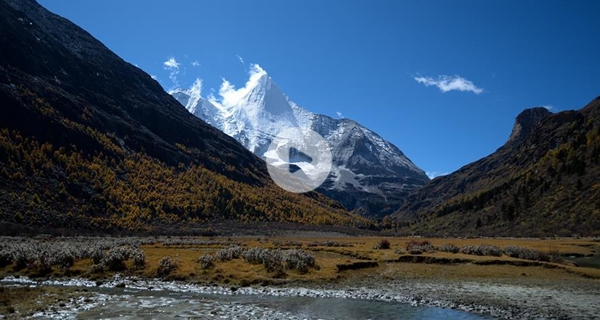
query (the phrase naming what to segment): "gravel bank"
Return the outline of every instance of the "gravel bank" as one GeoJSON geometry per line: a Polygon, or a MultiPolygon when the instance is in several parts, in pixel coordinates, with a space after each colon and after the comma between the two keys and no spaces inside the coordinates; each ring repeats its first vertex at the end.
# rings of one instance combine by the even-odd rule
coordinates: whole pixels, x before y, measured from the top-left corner
{"type": "MultiPolygon", "coordinates": [[[[471,281],[437,282],[413,279],[409,280],[389,279],[378,276],[359,279],[347,279],[333,284],[319,285],[314,284],[288,285],[281,287],[231,287],[194,284],[183,282],[165,282],[158,280],[148,280],[117,277],[102,283],[80,279],[34,281],[24,277],[18,278],[9,277],[2,279],[0,283],[19,283],[25,285],[45,285],[110,288],[121,287],[153,291],[193,292],[228,295],[238,295],[242,294],[255,295],[320,297],[390,301],[460,310],[503,319],[600,319],[597,307],[600,297],[600,282],[587,281],[564,283],[554,283],[549,281],[512,279],[488,281],[471,281]]],[[[106,297],[98,293],[96,301],[89,301],[83,304],[78,304],[79,310],[89,308],[106,297]]]]}

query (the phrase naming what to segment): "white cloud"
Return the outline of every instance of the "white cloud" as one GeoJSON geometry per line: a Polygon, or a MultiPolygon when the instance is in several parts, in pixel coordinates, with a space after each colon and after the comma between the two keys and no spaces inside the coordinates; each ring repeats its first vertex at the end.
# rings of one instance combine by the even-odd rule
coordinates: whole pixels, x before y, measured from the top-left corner
{"type": "Polygon", "coordinates": [[[440,176],[448,175],[450,173],[446,172],[430,171],[429,171],[425,174],[431,179],[433,179],[440,176]]]}
{"type": "Polygon", "coordinates": [[[472,92],[476,94],[479,94],[483,92],[483,88],[478,88],[474,83],[468,80],[457,75],[453,76],[441,75],[436,79],[422,76],[414,77],[414,80],[427,86],[435,86],[439,88],[441,92],[458,91],[463,91],[472,92]]]}
{"type": "Polygon", "coordinates": [[[341,112],[337,111],[336,113],[339,118],[344,118],[343,114],[341,112]]]}
{"type": "Polygon", "coordinates": [[[250,76],[244,87],[237,89],[227,80],[224,78],[218,93],[218,97],[213,96],[215,95],[210,94],[208,98],[210,102],[220,107],[229,107],[234,105],[238,101],[240,101],[243,96],[249,93],[252,88],[256,86],[257,83],[263,75],[266,75],[266,71],[257,64],[251,64],[250,67],[249,76],[250,76]]]}
{"type": "Polygon", "coordinates": [[[180,65],[180,63],[178,63],[174,57],[170,57],[168,60],[163,63],[166,69],[171,70],[173,69],[178,70],[180,65]]]}
{"type": "Polygon", "coordinates": [[[180,63],[178,63],[174,57],[170,57],[167,61],[163,62],[164,68],[164,69],[169,71],[169,78],[173,83],[174,86],[178,88],[179,84],[177,76],[179,74],[180,68],[180,63]]]}
{"type": "Polygon", "coordinates": [[[242,65],[246,65],[245,64],[244,60],[241,56],[237,55],[236,56],[242,65]]]}
{"type": "Polygon", "coordinates": [[[551,111],[556,108],[552,105],[543,105],[542,107],[550,111],[551,111]]]}
{"type": "Polygon", "coordinates": [[[157,80],[157,76],[155,75],[150,75],[153,80],[157,80]]]}
{"type": "Polygon", "coordinates": [[[201,64],[197,61],[194,61],[190,64],[194,67],[199,67],[200,65],[201,64]]]}
{"type": "Polygon", "coordinates": [[[193,95],[199,97],[201,97],[202,87],[202,79],[198,78],[196,78],[196,79],[192,86],[190,87],[189,92],[193,95]]]}

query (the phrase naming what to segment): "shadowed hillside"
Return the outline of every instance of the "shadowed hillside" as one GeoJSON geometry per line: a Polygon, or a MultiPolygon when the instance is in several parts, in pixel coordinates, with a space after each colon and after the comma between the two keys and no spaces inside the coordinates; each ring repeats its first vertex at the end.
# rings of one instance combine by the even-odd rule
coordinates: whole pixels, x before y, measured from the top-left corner
{"type": "Polygon", "coordinates": [[[0,97],[2,113],[0,120],[0,222],[20,226],[116,231],[158,231],[167,228],[179,230],[206,227],[208,223],[228,221],[244,222],[273,221],[321,225],[369,226],[370,222],[347,212],[337,203],[315,193],[300,195],[288,193],[273,184],[266,173],[266,165],[232,139],[189,113],[146,73],[122,60],[85,31],[68,21],[49,12],[31,0],[9,0],[0,2],[0,97]]]}
{"type": "Polygon", "coordinates": [[[422,234],[451,235],[502,235],[506,236],[583,235],[600,235],[600,96],[578,111],[566,111],[554,114],[540,108],[526,110],[518,116],[509,141],[494,153],[464,167],[449,175],[437,178],[411,195],[400,210],[392,216],[404,232],[414,232],[422,234]]]}

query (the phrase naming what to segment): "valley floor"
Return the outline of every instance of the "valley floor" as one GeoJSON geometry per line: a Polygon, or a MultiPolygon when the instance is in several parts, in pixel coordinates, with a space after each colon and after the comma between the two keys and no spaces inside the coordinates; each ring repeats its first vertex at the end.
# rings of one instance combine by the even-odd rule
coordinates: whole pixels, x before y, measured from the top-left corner
{"type": "Polygon", "coordinates": [[[342,292],[344,297],[401,301],[414,304],[459,309],[500,318],[529,319],[597,319],[597,303],[600,299],[600,266],[580,267],[564,259],[570,256],[597,256],[600,241],[592,239],[434,239],[412,238],[352,237],[334,234],[304,233],[275,237],[189,238],[185,237],[121,238],[0,238],[0,276],[5,279],[0,285],[0,315],[15,317],[42,311],[48,312],[90,293],[71,287],[44,286],[27,289],[9,286],[10,280],[16,276],[36,280],[81,278],[90,280],[98,286],[121,287],[136,283],[118,279],[159,279],[160,283],[172,281],[228,291],[261,290],[266,293],[306,294],[305,287],[314,295],[325,295],[329,292],[342,292]],[[51,262],[35,252],[42,252],[54,256],[67,255],[62,260],[51,262]],[[444,252],[442,248],[452,248],[457,247],[458,253],[444,252]],[[27,295],[14,294],[14,290],[26,290],[27,295]],[[510,257],[516,252],[529,259],[510,257]],[[71,266],[67,263],[69,254],[74,256],[71,266]],[[143,264],[140,260],[138,248],[143,252],[143,264]]]}

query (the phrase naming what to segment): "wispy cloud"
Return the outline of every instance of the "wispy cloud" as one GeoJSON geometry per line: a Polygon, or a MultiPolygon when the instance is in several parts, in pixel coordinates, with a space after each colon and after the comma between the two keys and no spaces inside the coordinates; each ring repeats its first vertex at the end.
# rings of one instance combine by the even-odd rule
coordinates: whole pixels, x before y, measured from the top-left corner
{"type": "Polygon", "coordinates": [[[174,57],[170,57],[168,60],[163,63],[165,67],[165,68],[170,69],[176,69],[178,70],[180,65],[176,60],[174,57]]]}
{"type": "Polygon", "coordinates": [[[425,174],[431,179],[433,179],[440,176],[448,175],[450,173],[446,172],[433,171],[429,171],[425,174]]]}
{"type": "Polygon", "coordinates": [[[554,110],[556,108],[552,105],[543,105],[542,107],[550,111],[554,110]]]}
{"type": "Polygon", "coordinates": [[[157,80],[158,79],[156,75],[150,75],[153,80],[157,80]]]}
{"type": "Polygon", "coordinates": [[[194,61],[190,64],[194,67],[199,67],[200,65],[201,64],[197,61],[194,61]]]}
{"type": "Polygon", "coordinates": [[[343,114],[339,111],[336,112],[336,113],[339,118],[344,118],[343,114]]]}
{"type": "Polygon", "coordinates": [[[169,79],[173,82],[174,86],[179,86],[179,84],[177,76],[179,74],[180,68],[180,63],[178,63],[174,57],[170,57],[167,61],[163,62],[164,68],[170,72],[169,75],[169,79]]]}
{"type": "Polygon", "coordinates": [[[245,64],[244,60],[241,56],[237,55],[236,56],[242,65],[246,65],[245,64]]]}
{"type": "Polygon", "coordinates": [[[439,75],[437,79],[429,77],[418,76],[414,77],[414,80],[427,86],[434,86],[438,87],[441,92],[457,91],[461,91],[472,92],[476,94],[479,94],[483,92],[483,89],[478,87],[471,81],[461,77],[457,75],[451,76],[443,75],[439,75]]]}

